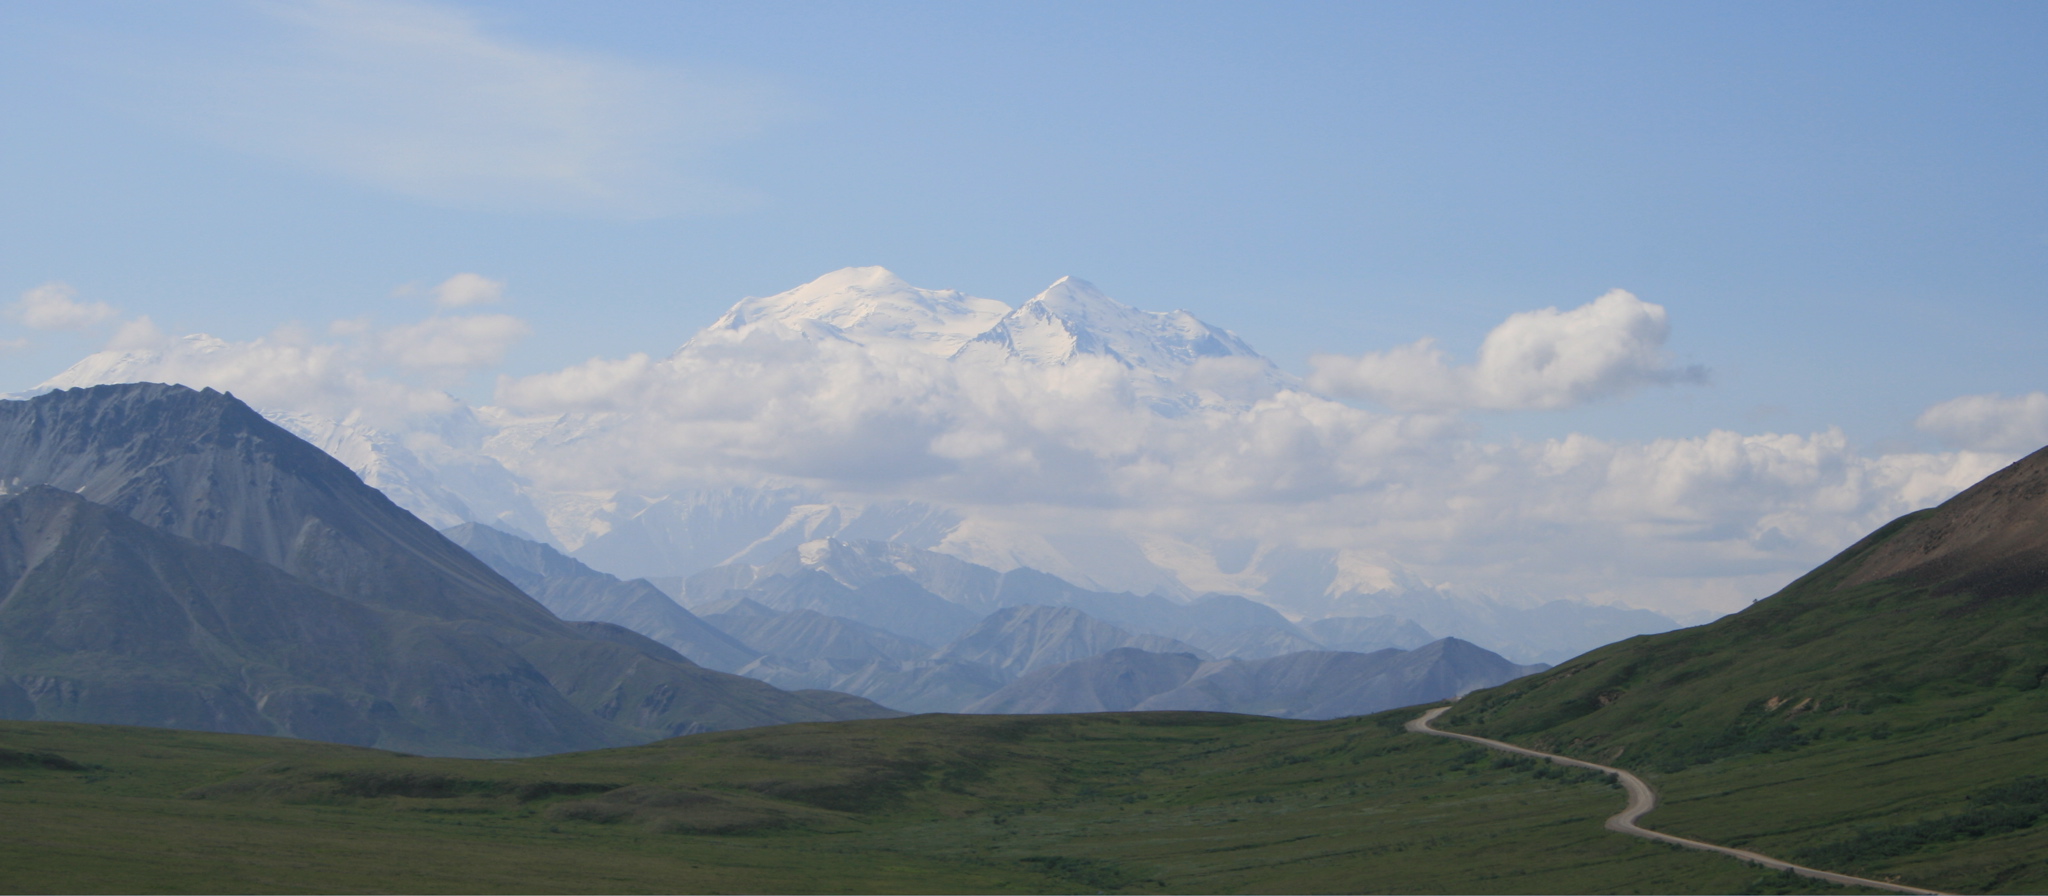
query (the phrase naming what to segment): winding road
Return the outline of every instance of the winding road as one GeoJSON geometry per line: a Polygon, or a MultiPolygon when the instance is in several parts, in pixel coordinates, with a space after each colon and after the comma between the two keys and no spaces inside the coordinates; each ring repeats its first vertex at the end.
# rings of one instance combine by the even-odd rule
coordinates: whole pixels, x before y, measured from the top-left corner
{"type": "Polygon", "coordinates": [[[1500,741],[1436,729],[1429,724],[1451,707],[1442,705],[1406,723],[1405,728],[1410,732],[1458,739],[1494,749],[1595,771],[1615,777],[1625,789],[1628,799],[1624,809],[1606,820],[1605,827],[1616,832],[1693,849],[1719,853],[1774,870],[1788,871],[1801,876],[1839,884],[1877,888],[1901,893],[1946,896],[1942,892],[1810,868],[1760,854],[1662,833],[1639,826],[1637,820],[1656,807],[1656,794],[1642,779],[1621,769],[1526,748],[1500,741]]]}

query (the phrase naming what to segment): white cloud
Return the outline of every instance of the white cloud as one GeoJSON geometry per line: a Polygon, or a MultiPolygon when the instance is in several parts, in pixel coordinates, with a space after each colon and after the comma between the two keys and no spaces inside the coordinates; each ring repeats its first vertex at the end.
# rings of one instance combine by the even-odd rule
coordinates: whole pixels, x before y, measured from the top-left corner
{"type": "Polygon", "coordinates": [[[443,392],[375,374],[364,351],[352,346],[314,341],[299,328],[287,327],[253,340],[233,342],[202,334],[169,337],[142,318],[125,325],[113,344],[38,386],[42,388],[66,388],[106,383],[147,381],[182,384],[195,388],[210,387],[230,392],[259,409],[324,415],[337,420],[354,416],[397,427],[455,409],[458,403],[443,392]]]}
{"type": "Polygon", "coordinates": [[[1616,289],[1587,304],[1565,312],[1552,308],[1514,314],[1487,335],[1474,365],[1453,367],[1433,340],[1425,339],[1409,345],[1356,357],[1323,354],[1311,358],[1310,386],[1330,394],[1369,399],[1399,410],[1452,409],[1558,409],[1621,394],[1645,385],[1703,381],[1703,368],[1672,368],[1662,348],[1670,333],[1666,309],[1616,289]]]}
{"type": "Polygon", "coordinates": [[[511,346],[532,332],[530,326],[518,317],[500,314],[436,317],[413,324],[391,328],[377,334],[377,344],[387,359],[402,367],[417,370],[459,371],[489,367],[500,363],[511,346]]]}
{"type": "Polygon", "coordinates": [[[29,328],[40,330],[72,330],[85,329],[111,320],[118,314],[114,308],[103,302],[77,302],[75,287],[59,282],[49,282],[26,291],[8,310],[11,316],[29,328]]]}
{"type": "Polygon", "coordinates": [[[2014,397],[1992,394],[1963,396],[1930,407],[1917,418],[1915,425],[1919,430],[1935,435],[1951,446],[1979,450],[2029,453],[2048,445],[2048,393],[2034,392],[2014,397]]]}
{"type": "Polygon", "coordinates": [[[612,410],[633,404],[648,383],[653,362],[647,354],[637,353],[620,360],[596,358],[560,371],[521,378],[501,377],[497,389],[498,401],[530,411],[546,412],[612,410]]]}
{"type": "Polygon", "coordinates": [[[504,285],[502,281],[493,280],[474,273],[458,273],[437,286],[433,290],[435,303],[444,308],[455,308],[494,303],[502,300],[504,285]]]}
{"type": "Polygon", "coordinates": [[[743,198],[696,173],[705,150],[752,134],[773,111],[774,101],[762,90],[720,83],[704,75],[594,53],[536,46],[495,31],[464,10],[409,0],[305,0],[256,4],[273,28],[262,45],[210,44],[204,58],[167,62],[166,86],[177,92],[163,105],[230,147],[292,161],[412,197],[460,207],[640,216],[729,207],[743,198]]]}
{"type": "Polygon", "coordinates": [[[165,336],[145,319],[127,324],[117,342],[49,386],[149,379],[228,389],[257,406],[388,428],[417,454],[463,469],[462,452],[482,451],[541,495],[574,495],[603,504],[613,492],[651,496],[721,486],[799,486],[837,501],[908,499],[931,503],[975,522],[968,532],[1114,533],[1143,543],[1197,545],[1235,537],[1300,549],[1371,550],[1430,580],[1487,592],[1545,598],[1588,597],[1676,611],[1730,609],[1791,579],[1891,517],[1939,501],[2012,459],[2003,449],[1883,454],[1863,453],[1842,433],[1710,433],[1688,438],[1617,442],[1580,435],[1538,442],[1491,441],[1453,412],[1377,412],[1284,386],[1250,387],[1248,373],[1224,365],[1186,378],[1207,398],[1162,414],[1136,373],[1109,358],[1083,355],[1063,364],[965,363],[916,351],[888,352],[794,330],[702,339],[668,357],[599,358],[534,377],[501,377],[484,426],[433,383],[497,361],[527,328],[506,315],[445,316],[375,331],[359,320],[321,337],[290,327],[248,342],[165,336]]]}

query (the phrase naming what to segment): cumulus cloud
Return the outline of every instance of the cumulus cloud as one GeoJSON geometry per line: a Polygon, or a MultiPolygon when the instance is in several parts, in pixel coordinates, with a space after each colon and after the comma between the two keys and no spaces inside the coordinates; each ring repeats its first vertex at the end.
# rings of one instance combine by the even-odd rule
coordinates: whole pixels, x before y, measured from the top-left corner
{"type": "Polygon", "coordinates": [[[377,341],[386,358],[402,367],[417,370],[458,371],[489,367],[500,363],[511,346],[531,333],[530,325],[517,317],[500,314],[432,318],[413,324],[390,328],[378,334],[377,341]]]}
{"type": "Polygon", "coordinates": [[[433,292],[435,303],[444,308],[458,308],[498,302],[503,298],[504,283],[473,273],[460,273],[451,277],[434,288],[433,292]]]}
{"type": "MultiPolygon", "coordinates": [[[[1194,406],[1161,414],[1141,374],[1106,358],[1083,356],[1061,364],[977,364],[912,353],[890,356],[839,338],[788,331],[728,341],[702,338],[669,358],[596,359],[552,373],[500,380],[495,398],[513,418],[541,421],[553,440],[507,439],[493,455],[545,492],[654,494],[707,485],[794,485],[849,501],[909,498],[952,509],[988,529],[1116,533],[1157,543],[1194,544],[1225,538],[1343,550],[1364,546],[1395,556],[1431,580],[1508,594],[1598,598],[1677,611],[1725,610],[1773,589],[1892,517],[1937,502],[2009,461],[2011,455],[1984,451],[1869,455],[1838,431],[1750,434],[1720,431],[1689,438],[1615,442],[1582,436],[1528,443],[1487,441],[1454,411],[1379,412],[1288,387],[1213,392],[1209,379],[1245,380],[1226,369],[1183,378],[1178,385],[1210,396],[1194,406]]],[[[1487,372],[1522,369],[1528,343],[1601,345],[1551,312],[1504,325],[1487,372]]],[[[1601,376],[1562,373],[1546,380],[1557,394],[1585,394],[1601,376]]],[[[1632,369],[1668,372],[1661,360],[1632,369]]]]}
{"type": "MultiPolygon", "coordinates": [[[[1082,355],[1061,363],[984,362],[862,346],[840,333],[784,330],[705,334],[669,357],[598,358],[540,375],[498,378],[493,407],[472,412],[430,384],[496,362],[527,328],[506,315],[445,316],[378,330],[359,320],[320,335],[292,327],[246,342],[167,336],[142,319],[125,326],[119,351],[100,352],[48,386],[151,379],[228,389],[266,411],[291,411],[388,429],[418,457],[452,470],[488,469],[552,512],[586,519],[605,503],[727,486],[792,488],[833,501],[920,500],[973,523],[960,536],[1001,557],[1024,548],[1002,532],[1105,533],[1180,550],[1229,538],[1299,549],[1366,550],[1392,558],[1428,581],[1510,595],[1597,598],[1673,610],[1726,609],[1773,589],[1893,516],[1939,501],[2013,458],[1993,436],[1945,452],[1867,454],[1836,429],[1810,433],[1716,433],[1636,442],[1576,436],[1532,442],[1490,440],[1453,409],[1393,412],[1357,407],[1228,364],[1189,369],[1167,386],[1106,356],[1082,355]],[[1183,389],[1186,400],[1162,411],[1159,388],[1183,389]]],[[[1516,370],[1523,345],[1572,343],[1554,311],[1510,326],[1490,370],[1516,370]]],[[[1996,414],[1930,413],[1932,420],[1995,418],[1996,414]]],[[[1480,389],[1482,358],[1461,388],[1480,389]]],[[[1546,382],[1582,383],[1599,377],[1561,375],[1546,382]]],[[[1232,575],[1256,588],[1259,572],[1232,575]]],[[[2042,399],[2000,399],[2023,409],[2042,399]]]]}
{"type": "Polygon", "coordinates": [[[107,322],[117,315],[116,309],[103,302],[81,302],[76,299],[77,292],[73,286],[59,282],[50,282],[25,291],[9,310],[10,316],[30,328],[40,330],[73,330],[84,329],[107,322]]]}
{"type": "Polygon", "coordinates": [[[1993,394],[1963,396],[1930,407],[1916,419],[1915,428],[1938,437],[1953,447],[1992,451],[2028,453],[2048,445],[2048,393],[2035,392],[2015,397],[1993,394]]]}
{"type": "Polygon", "coordinates": [[[546,412],[615,410],[632,406],[649,384],[654,362],[645,353],[637,353],[618,360],[598,358],[559,371],[520,378],[500,377],[497,389],[498,401],[529,411],[546,412]]]}
{"type": "Polygon", "coordinates": [[[158,106],[176,111],[181,126],[194,126],[233,148],[285,159],[404,195],[459,207],[641,216],[731,207],[742,195],[699,174],[706,151],[754,133],[779,103],[765,90],[717,81],[705,75],[591,52],[540,46],[497,32],[463,9],[409,0],[303,0],[252,5],[270,24],[255,43],[212,42],[202,58],[166,60],[158,89],[172,91],[158,106]]]}
{"type": "Polygon", "coordinates": [[[1361,356],[1319,355],[1311,358],[1310,386],[1332,395],[1368,399],[1399,410],[1461,409],[1558,409],[1617,395],[1644,386],[1703,381],[1704,368],[1673,368],[1662,347],[1670,334],[1667,310],[1622,290],[1614,290],[1585,305],[1566,311],[1550,308],[1514,314],[1487,335],[1474,365],[1454,366],[1433,340],[1425,339],[1409,345],[1361,356]]]}

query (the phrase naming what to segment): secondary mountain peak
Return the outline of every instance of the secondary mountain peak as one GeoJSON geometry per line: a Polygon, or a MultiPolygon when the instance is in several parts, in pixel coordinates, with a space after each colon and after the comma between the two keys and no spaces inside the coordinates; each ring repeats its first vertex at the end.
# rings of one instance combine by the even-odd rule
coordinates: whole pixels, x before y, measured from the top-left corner
{"type": "Polygon", "coordinates": [[[740,334],[767,325],[802,331],[810,329],[806,324],[823,324],[852,341],[868,346],[887,345],[908,348],[931,354],[946,355],[1002,318],[1011,309],[1003,302],[970,296],[956,290],[930,290],[914,287],[884,267],[844,267],[784,293],[741,300],[706,331],[740,334]]]}
{"type": "Polygon", "coordinates": [[[1170,374],[1183,370],[1199,359],[1231,357],[1265,360],[1234,334],[1208,325],[1184,311],[1148,312],[1115,301],[1086,280],[1065,275],[974,339],[962,352],[994,346],[1027,361],[1051,364],[1067,363],[1082,355],[1107,356],[1135,369],[1170,374]]]}

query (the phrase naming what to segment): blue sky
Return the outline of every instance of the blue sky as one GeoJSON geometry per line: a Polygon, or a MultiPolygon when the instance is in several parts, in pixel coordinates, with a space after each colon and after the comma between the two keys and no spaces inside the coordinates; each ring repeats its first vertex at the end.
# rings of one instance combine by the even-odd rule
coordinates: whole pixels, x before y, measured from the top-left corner
{"type": "MultiPolygon", "coordinates": [[[[53,281],[169,330],[249,339],[283,324],[369,316],[394,325],[434,313],[395,289],[472,271],[505,283],[503,310],[530,322],[534,334],[458,388],[482,400],[494,374],[536,374],[595,356],[670,350],[741,296],[779,292],[843,265],[883,264],[919,286],[957,288],[1015,304],[1070,272],[1139,308],[1191,310],[1301,373],[1314,353],[1362,354],[1434,337],[1459,361],[1511,313],[1583,304],[1616,287],[1669,309],[1673,360],[1710,369],[1707,383],[1650,388],[1564,410],[1491,412],[1474,419],[1499,436],[1687,437],[1713,430],[1811,432],[1838,425],[1871,451],[1938,444],[1912,424],[1926,407],[1967,394],[2030,394],[2048,383],[2048,165],[2048,8],[2038,4],[1254,4],[78,3],[0,6],[1,288],[6,299],[53,281]]],[[[4,388],[25,389],[106,342],[112,321],[71,333],[0,323],[4,388]]]]}

